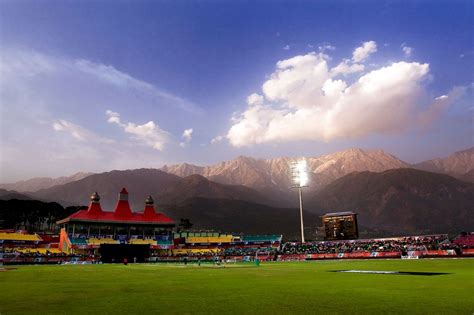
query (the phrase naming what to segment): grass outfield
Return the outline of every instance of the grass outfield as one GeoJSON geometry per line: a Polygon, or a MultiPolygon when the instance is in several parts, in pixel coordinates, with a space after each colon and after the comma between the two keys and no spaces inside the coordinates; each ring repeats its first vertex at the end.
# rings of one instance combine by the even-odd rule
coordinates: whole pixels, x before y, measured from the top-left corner
{"type": "Polygon", "coordinates": [[[202,266],[153,265],[141,264],[124,266],[114,265],[18,266],[16,270],[0,272],[0,314],[129,314],[170,313],[175,314],[198,313],[215,314],[230,313],[241,314],[258,313],[262,314],[315,313],[367,313],[474,314],[474,259],[434,259],[427,260],[316,261],[310,262],[262,263],[259,268],[252,264],[229,265],[224,267],[202,266]],[[450,273],[436,276],[377,274],[334,273],[329,271],[346,269],[450,273]]]}

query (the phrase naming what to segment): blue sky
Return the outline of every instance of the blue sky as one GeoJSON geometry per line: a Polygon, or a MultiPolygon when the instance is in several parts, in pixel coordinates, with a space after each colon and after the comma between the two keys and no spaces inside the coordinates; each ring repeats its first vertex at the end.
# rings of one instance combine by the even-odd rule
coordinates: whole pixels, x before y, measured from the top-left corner
{"type": "Polygon", "coordinates": [[[474,145],[472,86],[474,79],[474,6],[471,1],[401,2],[364,1],[360,3],[351,1],[237,1],[233,2],[201,1],[1,1],[0,5],[1,83],[1,182],[39,176],[59,176],[81,171],[102,171],[118,168],[158,167],[164,164],[184,162],[208,164],[242,155],[261,157],[325,154],[352,147],[381,148],[409,162],[442,156],[474,145]],[[361,55],[353,54],[359,46],[361,55]]]}

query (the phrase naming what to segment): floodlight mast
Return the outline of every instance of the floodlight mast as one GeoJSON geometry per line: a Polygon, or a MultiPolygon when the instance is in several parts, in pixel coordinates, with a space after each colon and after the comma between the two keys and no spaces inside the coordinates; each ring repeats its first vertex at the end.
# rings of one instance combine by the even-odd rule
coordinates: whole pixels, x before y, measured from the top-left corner
{"type": "Polygon", "coordinates": [[[303,212],[302,189],[304,187],[308,187],[307,182],[308,184],[308,177],[306,168],[307,164],[305,158],[297,162],[292,162],[292,166],[291,166],[294,185],[293,188],[298,188],[299,198],[300,214],[300,218],[301,240],[303,244],[305,242],[304,233],[303,212]]]}
{"type": "Polygon", "coordinates": [[[303,211],[302,194],[302,187],[300,186],[298,187],[299,191],[299,198],[300,212],[300,216],[301,234],[301,240],[303,244],[305,241],[304,232],[303,215],[303,211]]]}

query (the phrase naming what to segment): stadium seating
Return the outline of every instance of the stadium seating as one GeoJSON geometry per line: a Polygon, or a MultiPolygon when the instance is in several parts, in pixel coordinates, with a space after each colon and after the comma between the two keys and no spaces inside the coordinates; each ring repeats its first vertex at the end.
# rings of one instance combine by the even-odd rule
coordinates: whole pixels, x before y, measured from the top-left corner
{"type": "Polygon", "coordinates": [[[79,246],[83,245],[87,245],[87,239],[85,238],[70,238],[71,244],[75,245],[79,245],[79,246]]]}
{"type": "Polygon", "coordinates": [[[281,241],[282,237],[282,235],[246,235],[242,237],[242,241],[245,242],[277,242],[281,241]]]}
{"type": "Polygon", "coordinates": [[[234,247],[230,247],[225,249],[224,253],[228,256],[253,256],[257,254],[263,254],[267,253],[276,252],[277,248],[267,247],[240,247],[242,248],[234,247]]]}
{"type": "Polygon", "coordinates": [[[221,249],[216,248],[208,249],[191,249],[188,248],[184,249],[173,249],[172,252],[173,255],[200,255],[198,254],[204,255],[209,254],[213,254],[221,252],[221,249]]]}
{"type": "Polygon", "coordinates": [[[37,254],[44,255],[49,253],[52,254],[60,254],[61,252],[59,249],[55,248],[16,248],[15,251],[20,253],[29,254],[37,254]]]}
{"type": "Polygon", "coordinates": [[[155,245],[158,243],[155,240],[151,239],[130,239],[129,242],[131,244],[140,244],[147,245],[145,244],[151,245],[155,245]]]}
{"type": "Polygon", "coordinates": [[[206,237],[208,236],[188,236],[186,239],[186,243],[229,243],[233,241],[233,236],[231,235],[223,235],[216,237],[212,236],[206,237]]]}
{"type": "Polygon", "coordinates": [[[4,232],[0,233],[0,240],[6,241],[4,240],[11,241],[42,241],[42,239],[36,234],[32,234],[12,233],[2,233],[4,232]]]}
{"type": "Polygon", "coordinates": [[[88,243],[90,245],[110,244],[116,244],[120,243],[118,241],[111,238],[89,238],[88,243]]]}
{"type": "Polygon", "coordinates": [[[474,248],[474,234],[467,234],[465,235],[461,235],[456,238],[453,242],[453,243],[458,245],[464,248],[474,248]]]}

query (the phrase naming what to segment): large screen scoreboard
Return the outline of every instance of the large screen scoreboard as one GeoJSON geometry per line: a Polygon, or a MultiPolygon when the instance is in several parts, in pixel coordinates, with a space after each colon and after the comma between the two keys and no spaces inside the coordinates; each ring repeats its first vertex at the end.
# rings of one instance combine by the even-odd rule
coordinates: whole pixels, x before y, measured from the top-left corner
{"type": "Polygon", "coordinates": [[[325,235],[325,240],[344,240],[357,239],[358,237],[357,214],[353,212],[339,212],[335,213],[327,213],[321,217],[325,235]]]}

